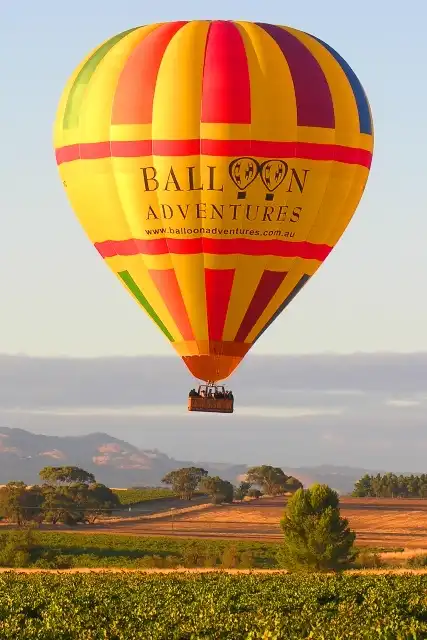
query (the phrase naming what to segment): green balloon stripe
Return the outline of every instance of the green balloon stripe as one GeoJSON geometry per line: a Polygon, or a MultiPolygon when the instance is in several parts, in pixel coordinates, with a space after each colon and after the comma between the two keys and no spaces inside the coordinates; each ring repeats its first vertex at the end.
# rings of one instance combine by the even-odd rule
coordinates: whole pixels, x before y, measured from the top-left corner
{"type": "Polygon", "coordinates": [[[129,290],[143,307],[166,337],[172,342],[175,341],[173,337],[169,332],[139,288],[128,271],[123,271],[118,273],[118,275],[129,290]]]}
{"type": "Polygon", "coordinates": [[[63,121],[63,125],[64,129],[71,129],[77,127],[79,123],[80,108],[83,102],[85,91],[90,80],[97,67],[113,46],[130,33],[137,28],[132,28],[113,37],[98,48],[94,53],[86,62],[78,74],[71,89],[66,106],[63,121]]]}

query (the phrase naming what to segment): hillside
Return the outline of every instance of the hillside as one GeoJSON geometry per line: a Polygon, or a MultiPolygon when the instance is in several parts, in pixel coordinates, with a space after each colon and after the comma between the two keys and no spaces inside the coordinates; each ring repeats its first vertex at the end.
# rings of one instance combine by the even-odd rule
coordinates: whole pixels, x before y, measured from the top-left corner
{"type": "MultiPolygon", "coordinates": [[[[48,465],[56,466],[67,465],[79,466],[94,474],[98,481],[113,487],[127,487],[137,485],[159,485],[163,476],[169,471],[184,466],[188,466],[196,463],[189,461],[178,461],[171,458],[157,450],[142,450],[126,442],[103,433],[97,433],[81,436],[50,436],[35,434],[24,430],[0,427],[0,485],[12,480],[22,480],[28,484],[37,483],[40,469],[48,465]]],[[[221,472],[221,476],[234,482],[246,469],[245,465],[219,465],[203,463],[208,472],[221,472]]]]}
{"type": "MultiPolygon", "coordinates": [[[[0,485],[12,480],[22,480],[29,485],[38,482],[38,471],[45,466],[73,465],[81,467],[95,474],[97,480],[113,487],[127,487],[137,485],[155,486],[161,484],[161,478],[169,471],[182,466],[196,465],[204,467],[211,474],[220,476],[234,483],[238,482],[245,473],[248,467],[242,464],[232,464],[201,461],[176,460],[155,449],[140,449],[122,440],[113,437],[105,433],[95,433],[79,436],[56,436],[35,434],[21,429],[0,427],[0,485]]],[[[294,468],[283,464],[284,472],[299,478],[307,487],[314,482],[326,482],[342,494],[351,491],[356,480],[366,473],[366,469],[355,469],[347,467],[322,466],[294,468]]],[[[268,464],[269,460],[260,460],[260,464],[264,463],[268,464]]]]}

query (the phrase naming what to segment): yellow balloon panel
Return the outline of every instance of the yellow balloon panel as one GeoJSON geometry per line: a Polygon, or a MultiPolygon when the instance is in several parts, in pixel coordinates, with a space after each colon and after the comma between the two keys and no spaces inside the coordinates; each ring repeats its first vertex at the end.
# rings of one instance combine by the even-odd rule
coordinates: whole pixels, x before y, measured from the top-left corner
{"type": "Polygon", "coordinates": [[[362,195],[368,177],[373,147],[373,128],[368,102],[358,79],[345,61],[327,44],[307,34],[289,28],[243,22],[197,21],[150,25],[119,34],[98,47],[73,74],[62,96],[55,127],[55,146],[59,170],[73,209],[94,246],[115,274],[171,342],[195,377],[212,381],[227,378],[263,332],[286,307],[323,262],[348,225],[362,195]]]}

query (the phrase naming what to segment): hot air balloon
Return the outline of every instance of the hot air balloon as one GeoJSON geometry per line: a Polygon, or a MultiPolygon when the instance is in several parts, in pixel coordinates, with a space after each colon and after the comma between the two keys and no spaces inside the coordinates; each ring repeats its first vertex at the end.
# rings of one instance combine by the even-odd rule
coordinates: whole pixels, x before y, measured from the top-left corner
{"type": "Polygon", "coordinates": [[[54,141],[57,164],[69,200],[85,232],[103,260],[167,338],[195,378],[206,383],[190,393],[189,410],[233,412],[234,398],[216,383],[226,380],[270,325],[282,313],[326,259],[351,220],[367,183],[373,148],[373,128],[369,104],[358,78],[343,58],[325,42],[297,29],[262,23],[219,21],[180,21],[136,27],[112,37],[92,51],[75,70],[62,95],[55,124],[54,141]]]}

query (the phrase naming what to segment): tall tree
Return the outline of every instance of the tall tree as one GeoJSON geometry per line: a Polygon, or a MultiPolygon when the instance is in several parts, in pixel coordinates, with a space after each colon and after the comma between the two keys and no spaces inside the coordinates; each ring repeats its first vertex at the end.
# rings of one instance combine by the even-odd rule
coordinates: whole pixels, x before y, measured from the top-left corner
{"type": "Polygon", "coordinates": [[[181,499],[188,500],[192,499],[197,488],[202,479],[208,475],[207,471],[201,468],[193,467],[187,467],[172,471],[165,475],[162,481],[165,484],[170,485],[175,493],[178,494],[181,499]]]}
{"type": "Polygon", "coordinates": [[[234,496],[236,500],[242,500],[247,496],[249,491],[252,485],[248,482],[242,481],[239,485],[235,490],[234,492],[234,496]]]}
{"type": "Polygon", "coordinates": [[[308,489],[300,489],[290,498],[281,526],[284,533],[284,542],[282,550],[282,559],[285,566],[289,569],[319,571],[343,569],[349,565],[355,557],[354,547],[355,533],[348,527],[348,521],[340,516],[339,500],[338,494],[326,485],[317,484],[308,489]]]}
{"type": "Polygon", "coordinates": [[[373,495],[372,478],[369,474],[365,474],[364,476],[357,481],[354,487],[353,494],[351,494],[355,497],[367,497],[373,495]]]}
{"type": "Polygon", "coordinates": [[[93,522],[102,514],[108,515],[114,507],[119,506],[119,499],[109,488],[102,484],[96,483],[94,475],[80,468],[67,466],[65,467],[44,467],[39,474],[44,483],[41,489],[44,497],[43,510],[46,518],[53,523],[62,522],[73,524],[86,521],[93,522]]]}
{"type": "Polygon", "coordinates": [[[285,488],[286,492],[293,493],[295,493],[298,489],[302,489],[303,488],[303,484],[296,478],[292,476],[289,476],[286,481],[285,488]]]}
{"type": "Polygon", "coordinates": [[[231,503],[233,500],[234,489],[231,483],[222,479],[218,476],[213,477],[207,476],[200,481],[200,489],[205,492],[212,499],[213,503],[218,504],[222,502],[226,502],[231,503]]]}
{"type": "Polygon", "coordinates": [[[56,486],[75,484],[73,483],[82,484],[90,484],[95,482],[95,476],[81,468],[72,466],[66,466],[58,467],[46,466],[39,472],[39,476],[42,481],[47,484],[58,485],[56,486]]]}
{"type": "Polygon", "coordinates": [[[289,478],[283,471],[281,468],[269,466],[270,465],[263,465],[261,466],[253,467],[248,470],[246,478],[249,483],[260,486],[265,494],[276,495],[286,491],[286,484],[289,478]]]}
{"type": "Polygon", "coordinates": [[[427,474],[422,474],[416,475],[412,474],[408,475],[398,475],[388,472],[383,475],[379,474],[373,475],[366,474],[355,483],[353,492],[353,496],[360,497],[389,497],[393,498],[420,497],[420,498],[427,497],[427,474]]]}
{"type": "Polygon", "coordinates": [[[86,521],[92,524],[101,516],[111,515],[113,508],[120,508],[120,499],[111,489],[103,484],[97,483],[96,482],[89,485],[87,488],[85,496],[85,502],[84,517],[86,521]]]}
{"type": "Polygon", "coordinates": [[[39,487],[35,486],[30,488],[23,481],[12,481],[0,489],[0,514],[19,526],[20,527],[26,522],[38,519],[41,513],[41,509],[43,501],[43,497],[39,487]]]}

